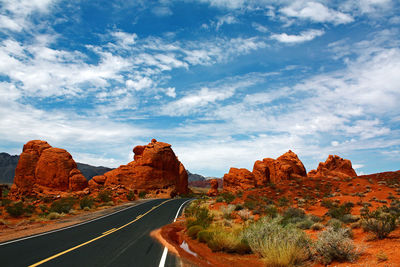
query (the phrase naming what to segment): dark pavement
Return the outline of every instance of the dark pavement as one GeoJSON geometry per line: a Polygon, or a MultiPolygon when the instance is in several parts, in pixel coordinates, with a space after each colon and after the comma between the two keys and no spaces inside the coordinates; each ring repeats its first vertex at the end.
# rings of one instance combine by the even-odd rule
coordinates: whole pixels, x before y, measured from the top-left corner
{"type": "MultiPolygon", "coordinates": [[[[127,209],[112,215],[81,225],[60,231],[43,235],[12,243],[0,245],[0,258],[1,266],[128,266],[159,266],[160,261],[164,247],[151,237],[150,232],[173,221],[179,208],[188,199],[175,199],[167,201],[163,199],[156,199],[127,209]],[[117,230],[108,234],[106,232],[113,229],[117,230]],[[57,256],[60,252],[65,254],[57,256]],[[137,217],[146,214],[142,217],[137,217]]],[[[176,260],[175,256],[168,254],[165,266],[176,266],[176,260]]]]}

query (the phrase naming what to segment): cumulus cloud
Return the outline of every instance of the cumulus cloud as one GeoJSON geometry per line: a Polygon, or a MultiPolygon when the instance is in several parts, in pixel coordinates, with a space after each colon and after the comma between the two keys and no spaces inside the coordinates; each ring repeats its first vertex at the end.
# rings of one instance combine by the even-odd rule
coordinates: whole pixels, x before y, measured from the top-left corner
{"type": "Polygon", "coordinates": [[[323,30],[318,30],[312,29],[310,30],[304,31],[302,32],[298,35],[290,35],[286,33],[277,34],[273,34],[272,33],[271,38],[283,43],[300,43],[313,40],[315,38],[321,36],[325,33],[323,30]]]}

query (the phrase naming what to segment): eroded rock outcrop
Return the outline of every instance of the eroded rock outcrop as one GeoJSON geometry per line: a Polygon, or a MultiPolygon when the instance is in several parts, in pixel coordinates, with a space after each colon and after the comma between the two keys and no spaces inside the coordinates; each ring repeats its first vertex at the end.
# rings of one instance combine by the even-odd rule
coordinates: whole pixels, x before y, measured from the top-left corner
{"type": "Polygon", "coordinates": [[[169,143],[157,142],[154,138],[147,146],[137,146],[133,149],[134,155],[134,161],[108,172],[103,175],[94,177],[89,183],[90,188],[96,188],[100,186],[112,187],[121,186],[128,190],[144,191],[157,194],[167,194],[171,196],[178,194],[188,194],[188,175],[183,165],[177,158],[172,149],[169,143]]]}
{"type": "Polygon", "coordinates": [[[87,187],[88,184],[86,179],[77,168],[76,162],[74,161],[72,157],[66,150],[58,148],[54,148],[45,141],[37,140],[32,140],[25,144],[17,165],[15,173],[14,181],[11,192],[14,196],[36,194],[48,189],[58,191],[68,191],[66,190],[77,191],[87,187]]]}
{"type": "Polygon", "coordinates": [[[251,172],[246,169],[241,169],[231,168],[228,174],[224,174],[224,182],[223,186],[225,191],[229,191],[234,192],[256,187],[264,187],[271,183],[278,183],[282,181],[298,178],[305,178],[307,174],[304,166],[295,153],[290,150],[289,151],[277,158],[278,159],[267,158],[254,162],[253,171],[251,172]]]}
{"type": "Polygon", "coordinates": [[[261,161],[256,161],[253,168],[253,173],[255,176],[257,186],[261,187],[271,182],[274,183],[278,183],[281,181],[296,178],[306,177],[307,175],[305,168],[303,164],[295,153],[290,150],[279,157],[275,160],[271,158],[266,158],[261,161]]]}
{"type": "Polygon", "coordinates": [[[317,169],[315,170],[311,170],[308,174],[309,177],[325,177],[332,178],[334,177],[345,178],[358,176],[357,175],[355,171],[352,167],[352,164],[350,160],[344,159],[336,155],[329,155],[326,161],[324,162],[320,162],[317,169]]]}
{"type": "Polygon", "coordinates": [[[254,174],[248,170],[244,168],[239,169],[237,168],[230,168],[229,173],[225,174],[223,177],[223,189],[224,191],[233,192],[242,191],[250,189],[256,187],[256,182],[254,174]]]}
{"type": "Polygon", "coordinates": [[[218,180],[216,179],[211,179],[210,181],[209,179],[210,187],[210,188],[207,194],[207,195],[212,197],[213,196],[217,196],[218,194],[218,180]]]}

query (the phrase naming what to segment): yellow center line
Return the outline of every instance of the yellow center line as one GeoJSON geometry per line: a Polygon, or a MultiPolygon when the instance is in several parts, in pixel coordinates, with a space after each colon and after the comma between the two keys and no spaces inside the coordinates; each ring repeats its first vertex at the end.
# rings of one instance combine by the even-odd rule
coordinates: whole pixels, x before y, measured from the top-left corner
{"type": "Polygon", "coordinates": [[[102,233],[103,235],[108,234],[117,230],[115,229],[117,228],[113,228],[107,231],[102,233]]]}
{"type": "Polygon", "coordinates": [[[116,228],[113,228],[103,233],[99,236],[81,244],[59,253],[45,259],[29,266],[29,267],[33,267],[38,266],[53,259],[70,252],[88,244],[93,242],[106,236],[110,234],[120,230],[133,223],[137,221],[149,213],[167,202],[171,201],[173,199],[169,199],[169,200],[164,201],[158,205],[154,206],[149,210],[145,213],[138,216],[133,220],[120,227],[116,228]]]}

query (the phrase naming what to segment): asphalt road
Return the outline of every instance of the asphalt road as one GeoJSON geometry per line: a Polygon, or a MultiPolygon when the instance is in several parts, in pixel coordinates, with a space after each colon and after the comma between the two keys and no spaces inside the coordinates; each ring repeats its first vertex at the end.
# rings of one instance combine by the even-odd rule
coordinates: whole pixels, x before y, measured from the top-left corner
{"type": "MultiPolygon", "coordinates": [[[[55,232],[15,242],[0,244],[0,266],[7,266],[122,266],[155,267],[159,266],[164,247],[149,235],[151,231],[172,222],[176,215],[179,208],[188,199],[175,199],[171,200],[157,199],[134,206],[114,214],[85,224],[55,232]]],[[[176,257],[168,253],[165,266],[176,266],[176,257]]]]}

